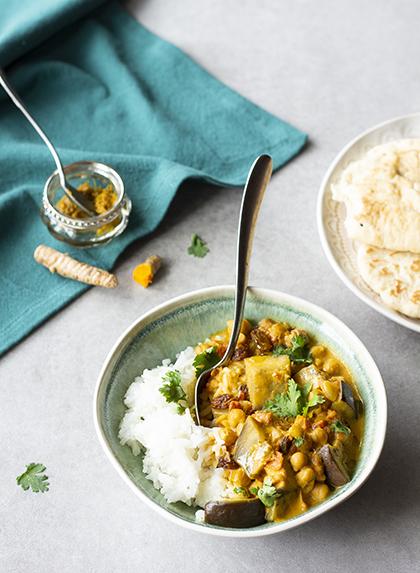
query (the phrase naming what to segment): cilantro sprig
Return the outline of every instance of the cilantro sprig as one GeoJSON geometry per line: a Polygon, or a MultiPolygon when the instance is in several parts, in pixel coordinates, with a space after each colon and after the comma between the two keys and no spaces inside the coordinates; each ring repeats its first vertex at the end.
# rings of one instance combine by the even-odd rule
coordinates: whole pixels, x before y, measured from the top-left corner
{"type": "Polygon", "coordinates": [[[208,370],[212,368],[220,361],[220,357],[217,352],[215,347],[212,347],[197,355],[196,356],[193,362],[197,379],[203,371],[208,370]]]}
{"type": "Polygon", "coordinates": [[[291,361],[297,364],[311,364],[312,360],[308,346],[308,342],[305,336],[297,335],[293,337],[291,342],[291,346],[287,347],[283,345],[279,345],[274,348],[273,353],[275,355],[288,355],[291,361]]]}
{"type": "Polygon", "coordinates": [[[200,238],[195,232],[192,236],[190,245],[188,248],[188,254],[197,257],[202,258],[206,256],[209,251],[209,249],[206,242],[200,238]]]}
{"type": "Polygon", "coordinates": [[[338,420],[337,420],[332,423],[330,427],[337,433],[343,433],[347,436],[351,434],[351,429],[340,421],[338,420]]]}
{"type": "Polygon", "coordinates": [[[272,507],[274,504],[277,498],[281,497],[282,493],[277,490],[273,485],[271,478],[265,478],[263,485],[260,488],[254,487],[250,489],[251,493],[257,496],[263,504],[267,507],[272,507]]]}
{"type": "Polygon", "coordinates": [[[49,486],[48,477],[42,472],[45,472],[46,468],[43,464],[39,463],[32,463],[26,466],[26,470],[20,475],[16,479],[18,485],[22,487],[22,489],[26,491],[30,488],[35,493],[41,492],[45,492],[49,490],[49,486]]]}
{"type": "Polygon", "coordinates": [[[306,384],[303,388],[299,387],[293,379],[289,379],[287,390],[283,393],[278,394],[271,400],[265,404],[264,409],[270,411],[275,415],[279,417],[295,417],[300,414],[306,416],[308,415],[309,409],[325,401],[324,397],[319,394],[313,394],[309,399],[309,394],[311,387],[310,383],[306,384]]]}
{"type": "Polygon", "coordinates": [[[168,403],[177,403],[177,408],[178,414],[182,414],[185,412],[187,405],[186,398],[186,394],[184,390],[181,385],[181,373],[177,370],[173,370],[167,372],[162,378],[163,385],[159,388],[159,392],[163,395],[168,403]]]}

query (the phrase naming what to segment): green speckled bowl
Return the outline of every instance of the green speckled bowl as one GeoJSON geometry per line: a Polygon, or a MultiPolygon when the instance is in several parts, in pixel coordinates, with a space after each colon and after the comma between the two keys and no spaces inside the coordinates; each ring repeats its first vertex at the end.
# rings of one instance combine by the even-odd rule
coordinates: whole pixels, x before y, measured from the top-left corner
{"type": "Polygon", "coordinates": [[[301,515],[280,523],[272,523],[249,529],[222,528],[195,522],[195,509],[188,507],[182,503],[168,504],[142,472],[142,458],[133,456],[128,446],[121,446],[118,440],[118,428],[124,413],[123,398],[130,384],[146,368],[152,368],[160,364],[164,358],[173,358],[182,349],[204,339],[210,334],[225,327],[226,321],[232,317],[234,289],[229,286],[218,286],[195,291],[173,299],[143,315],[121,336],[108,356],[98,380],[94,402],[94,417],[97,434],[108,458],[129,487],[144,501],[162,515],[174,522],[192,529],[210,534],[235,537],[248,537],[272,534],[300,525],[320,515],[351,496],[362,484],[372,471],[379,457],[385,437],[387,414],[386,394],[380,373],[368,351],[357,337],[342,322],[326,311],[310,303],[283,293],[264,289],[249,288],[244,316],[255,321],[267,317],[286,322],[305,329],[320,342],[326,344],[348,366],[354,377],[364,402],[366,419],[361,455],[355,474],[350,482],[338,490],[325,501],[301,515]]]}

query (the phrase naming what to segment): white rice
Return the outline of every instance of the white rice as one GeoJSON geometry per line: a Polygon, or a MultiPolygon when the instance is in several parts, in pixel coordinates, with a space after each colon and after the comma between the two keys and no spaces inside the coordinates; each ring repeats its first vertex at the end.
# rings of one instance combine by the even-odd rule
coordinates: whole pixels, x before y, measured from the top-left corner
{"type": "Polygon", "coordinates": [[[229,488],[223,476],[223,470],[214,467],[216,461],[226,450],[218,428],[207,428],[196,426],[187,407],[183,415],[178,414],[176,404],[167,402],[159,390],[162,385],[162,378],[167,372],[175,369],[179,371],[181,376],[181,384],[188,398],[188,404],[192,403],[196,378],[193,363],[195,356],[193,348],[189,347],[179,353],[175,362],[172,366],[169,360],[163,360],[162,365],[150,370],[146,370],[130,385],[124,400],[127,410],[120,427],[119,436],[121,443],[129,445],[135,455],[139,455],[143,445],[145,449],[143,470],[147,477],[169,502],[181,501],[189,505],[196,505],[203,507],[208,501],[222,498],[229,488]]]}

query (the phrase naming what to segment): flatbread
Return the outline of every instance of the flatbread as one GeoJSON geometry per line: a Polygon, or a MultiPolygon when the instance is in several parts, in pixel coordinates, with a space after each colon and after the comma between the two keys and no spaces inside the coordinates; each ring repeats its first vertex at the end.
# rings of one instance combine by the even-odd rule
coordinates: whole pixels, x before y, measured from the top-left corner
{"type": "Polygon", "coordinates": [[[337,183],[331,186],[334,200],[342,202],[346,205],[346,216],[345,225],[349,237],[371,245],[392,250],[420,253],[420,139],[405,139],[374,147],[363,158],[348,165],[337,183]]]}
{"type": "Polygon", "coordinates": [[[385,305],[413,318],[420,318],[420,256],[409,252],[401,252],[386,250],[359,243],[357,251],[357,262],[360,274],[366,282],[381,298],[385,305]]]}

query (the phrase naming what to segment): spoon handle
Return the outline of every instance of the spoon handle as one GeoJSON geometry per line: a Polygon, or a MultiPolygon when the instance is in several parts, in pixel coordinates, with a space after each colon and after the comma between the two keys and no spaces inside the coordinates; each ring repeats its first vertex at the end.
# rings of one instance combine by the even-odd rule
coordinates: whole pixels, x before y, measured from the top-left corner
{"type": "Polygon", "coordinates": [[[23,114],[47,146],[55,162],[60,179],[61,186],[65,186],[66,183],[64,175],[62,163],[53,145],[45,133],[40,126],[29,112],[16,92],[9,82],[3,70],[0,67],[0,84],[6,92],[15,105],[23,114]]]}
{"type": "Polygon", "coordinates": [[[9,82],[4,72],[0,67],[0,84],[18,109],[19,109],[47,146],[54,160],[57,170],[61,187],[69,199],[80,209],[90,216],[95,216],[96,214],[93,208],[85,203],[85,198],[67,183],[62,163],[54,146],[41,127],[30,113],[21,99],[15,90],[9,82]]]}
{"type": "Polygon", "coordinates": [[[236,284],[234,308],[234,317],[232,331],[227,349],[222,359],[222,362],[228,361],[234,353],[241,329],[241,326],[245,303],[248,284],[249,268],[255,227],[260,207],[264,194],[272,173],[272,160],[270,156],[266,155],[261,155],[255,161],[250,170],[243,195],[240,215],[238,235],[237,250],[236,284]]]}

